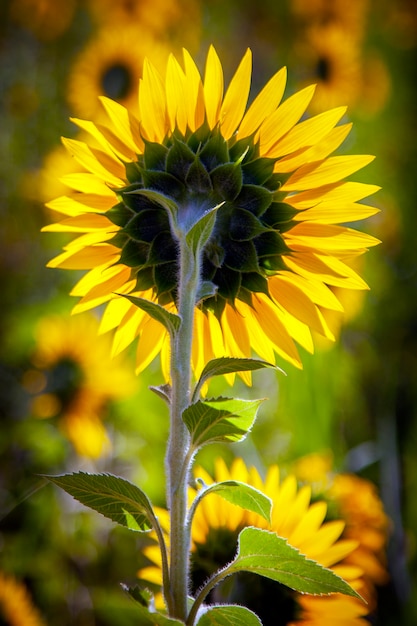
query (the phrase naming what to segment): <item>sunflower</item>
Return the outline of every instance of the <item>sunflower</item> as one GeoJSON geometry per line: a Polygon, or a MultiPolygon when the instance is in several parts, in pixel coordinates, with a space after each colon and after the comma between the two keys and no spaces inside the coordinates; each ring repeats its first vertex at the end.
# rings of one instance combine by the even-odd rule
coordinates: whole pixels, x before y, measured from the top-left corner
{"type": "Polygon", "coordinates": [[[389,521],[386,515],[375,485],[368,480],[350,473],[333,473],[333,457],[328,454],[312,454],[298,460],[294,468],[296,475],[308,483],[314,481],[313,494],[314,498],[325,499],[328,504],[328,513],[327,518],[342,518],[346,524],[342,537],[358,541],[358,546],[346,557],[345,562],[362,568],[364,586],[361,593],[367,599],[370,609],[374,607],[375,601],[375,588],[386,584],[388,580],[388,574],[386,564],[386,549],[389,532],[389,521]]]}
{"type": "Polygon", "coordinates": [[[110,347],[108,337],[97,337],[98,321],[91,314],[73,317],[53,315],[42,318],[36,330],[36,345],[32,359],[34,368],[25,373],[24,384],[27,390],[33,394],[32,412],[35,417],[42,419],[58,417],[61,428],[74,446],[78,454],[96,459],[110,450],[110,442],[102,420],[106,406],[111,401],[125,396],[133,391],[134,381],[129,368],[120,361],[112,361],[109,356],[110,347]]]}
{"type": "Polygon", "coordinates": [[[209,49],[203,81],[190,55],[184,50],[184,68],[170,55],[164,81],[150,61],[145,61],[138,102],[139,117],[108,98],[100,98],[109,119],[99,124],[75,120],[80,127],[91,134],[94,145],[64,138],[65,145],[83,169],[70,179],[72,190],[47,205],[66,217],[44,230],[79,234],[49,266],[88,271],[72,290],[72,295],[82,297],[73,312],[80,312],[106,303],[100,331],[115,329],[113,353],[120,352],[138,336],[137,371],[141,371],[161,352],[164,375],[168,376],[169,344],[167,331],[122,295],[133,294],[157,302],[169,310],[176,311],[178,253],[164,205],[166,201],[176,204],[181,227],[200,218],[209,208],[219,205],[214,231],[203,252],[201,279],[210,292],[195,304],[193,370],[197,375],[210,358],[227,355],[238,357],[250,356],[252,351],[269,362],[277,355],[300,368],[301,361],[295,342],[310,352],[314,351],[311,330],[333,339],[325,318],[329,311],[343,309],[330,287],[365,290],[367,285],[350,266],[350,262],[378,240],[342,224],[348,220],[361,220],[377,212],[374,207],[358,202],[378,190],[378,186],[343,180],[373,160],[371,156],[331,156],[348,134],[352,125],[342,122],[346,109],[342,106],[301,121],[315,91],[312,85],[281,102],[286,82],[285,67],[274,75],[245,112],[251,82],[251,51],[246,52],[224,95],[222,66],[213,47],[209,49]]]}
{"type": "Polygon", "coordinates": [[[295,50],[307,82],[312,80],[317,83],[316,96],[313,105],[316,111],[329,107],[336,106],[342,103],[352,106],[356,104],[360,94],[363,81],[361,61],[361,49],[358,39],[347,27],[336,22],[324,23],[326,24],[315,25],[307,29],[300,42],[296,45],[295,50]]]}
{"type": "Polygon", "coordinates": [[[46,624],[37,608],[34,606],[28,591],[24,585],[12,576],[0,572],[0,623],[9,626],[45,626],[46,624]]]}
{"type": "Polygon", "coordinates": [[[113,24],[104,28],[92,39],[88,43],[75,60],[69,74],[67,90],[67,100],[71,108],[78,116],[97,117],[102,111],[98,97],[105,95],[121,103],[133,111],[137,113],[137,93],[139,81],[142,75],[142,68],[145,54],[151,51],[156,63],[162,67],[166,61],[168,53],[162,44],[156,41],[149,33],[147,29],[133,22],[129,25],[123,23],[123,28],[115,29],[113,24]]]}
{"type": "Polygon", "coordinates": [[[144,30],[165,38],[175,36],[175,31],[181,30],[182,40],[186,39],[194,42],[198,41],[200,17],[199,3],[195,0],[87,0],[87,7],[95,23],[101,27],[112,26],[116,23],[121,24],[124,28],[126,24],[136,23],[144,30]]]}
{"type": "MultiPolygon", "coordinates": [[[[242,509],[212,493],[202,499],[196,510],[192,529],[191,566],[192,591],[195,592],[212,573],[232,560],[235,554],[238,534],[244,527],[253,526],[274,531],[308,557],[331,569],[346,580],[358,591],[362,588],[361,569],[356,566],[345,564],[344,559],[357,547],[357,541],[340,539],[345,523],[339,520],[324,523],[327,507],[325,502],[310,503],[311,488],[305,485],[299,489],[294,474],[281,479],[278,465],[270,466],[263,480],[255,468],[247,468],[242,459],[235,459],[229,470],[222,458],[215,461],[215,481],[235,480],[244,482],[257,488],[271,498],[273,504],[271,525],[260,516],[242,509]]],[[[365,626],[366,606],[359,600],[338,594],[326,597],[310,596],[304,597],[283,587],[279,584],[254,575],[244,573],[230,578],[214,589],[208,601],[241,603],[256,612],[265,626],[304,624],[311,626],[344,626],[348,617],[350,626],[365,626]]],[[[158,546],[150,546],[145,549],[145,554],[153,564],[139,571],[138,576],[142,580],[161,585],[160,555],[158,546]]],[[[195,469],[194,475],[209,485],[214,479],[201,467],[195,469]]],[[[161,511],[158,516],[162,524],[167,527],[167,512],[161,511]]],[[[190,501],[196,494],[190,489],[190,501]]]]}

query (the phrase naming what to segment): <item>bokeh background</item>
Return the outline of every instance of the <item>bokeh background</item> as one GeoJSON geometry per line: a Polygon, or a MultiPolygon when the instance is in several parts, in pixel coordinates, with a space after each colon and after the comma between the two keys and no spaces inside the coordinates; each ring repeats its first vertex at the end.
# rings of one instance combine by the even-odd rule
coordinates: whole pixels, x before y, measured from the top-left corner
{"type": "MultiPolygon", "coordinates": [[[[362,227],[383,241],[364,258],[361,270],[372,290],[366,293],[348,294],[345,319],[333,321],[339,333],[336,345],[319,343],[315,356],[303,354],[304,371],[293,371],[284,366],[288,376],[266,371],[254,374],[251,390],[237,383],[235,393],[247,397],[268,397],[250,439],[238,446],[217,446],[203,451],[199,459],[210,471],[216,454],[230,460],[237,454],[259,467],[277,462],[284,468],[309,453],[330,454],[335,470],[352,472],[375,483],[391,523],[387,552],[390,581],[380,588],[375,625],[415,626],[417,619],[417,251],[416,241],[417,159],[417,4],[415,0],[207,0],[0,0],[0,345],[0,596],[15,594],[17,607],[30,602],[42,623],[54,626],[122,626],[136,623],[133,603],[120,590],[120,581],[132,582],[141,563],[140,538],[108,523],[44,482],[40,475],[76,470],[112,472],[137,482],[157,504],[164,504],[163,460],[167,433],[167,408],[148,388],[163,382],[157,360],[138,378],[134,376],[134,355],[128,350],[111,361],[108,336],[96,337],[97,318],[89,315],[69,316],[75,300],[68,295],[76,280],[73,273],[45,268],[47,261],[58,252],[65,241],[59,233],[39,233],[51,219],[44,203],[62,193],[61,176],[71,172],[74,165],[61,149],[60,136],[75,137],[77,132],[70,116],[88,119],[99,114],[97,97],[102,93],[134,108],[136,87],[145,54],[162,65],[169,52],[187,47],[202,67],[209,44],[215,44],[229,79],[247,47],[252,47],[254,60],[253,91],[257,91],[278,68],[287,64],[289,80],[287,95],[307,84],[318,83],[314,112],[347,103],[354,127],[344,151],[378,156],[358,178],[383,187],[372,201],[382,210],[362,227]]],[[[231,393],[220,379],[213,388],[216,393],[231,393]]],[[[0,601],[0,624],[15,624],[2,614],[0,601]]]]}

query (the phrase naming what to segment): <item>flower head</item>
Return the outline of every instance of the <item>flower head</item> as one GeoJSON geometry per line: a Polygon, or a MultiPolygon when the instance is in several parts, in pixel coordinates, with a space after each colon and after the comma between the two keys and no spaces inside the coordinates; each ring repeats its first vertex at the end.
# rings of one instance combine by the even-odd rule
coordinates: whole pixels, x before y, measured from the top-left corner
{"type": "Polygon", "coordinates": [[[66,217],[46,230],[79,234],[49,266],[89,270],[71,292],[81,298],[74,311],[81,311],[106,303],[101,328],[102,332],[115,328],[114,353],[121,351],[138,336],[137,368],[139,372],[160,352],[165,373],[168,369],[168,332],[127,300],[122,294],[133,294],[156,301],[175,312],[179,254],[166,209],[167,201],[177,208],[179,219],[185,229],[211,208],[220,204],[213,233],[203,251],[201,279],[208,288],[196,304],[193,355],[193,370],[198,374],[208,359],[219,356],[250,356],[252,348],[263,359],[273,361],[276,354],[301,368],[301,361],[294,342],[313,352],[312,330],[332,339],[326,320],[326,312],[343,309],[331,288],[366,289],[366,285],[348,263],[378,241],[371,237],[341,224],[371,216],[377,209],[358,202],[377,190],[377,186],[342,180],[372,161],[371,156],[330,156],[350,132],[350,124],[339,124],[347,109],[340,107],[307,119],[302,119],[315,91],[312,85],[281,102],[286,84],[286,69],[278,70],[247,109],[251,78],[251,53],[247,50],[225,93],[222,67],[214,48],[210,48],[203,80],[189,54],[184,50],[183,66],[171,55],[164,80],[150,62],[145,60],[139,89],[138,116],[107,98],[100,98],[109,119],[99,124],[74,120],[92,138],[90,143],[64,139],[65,145],[84,170],[64,179],[73,191],[47,205],[66,217]]]}
{"type": "Polygon", "coordinates": [[[43,318],[38,325],[36,332],[36,345],[32,360],[34,368],[26,373],[24,383],[27,389],[33,394],[32,407],[33,414],[40,419],[58,417],[60,426],[79,454],[92,458],[97,458],[109,451],[110,442],[102,420],[107,406],[109,402],[125,396],[133,391],[133,380],[129,368],[120,362],[112,361],[109,357],[110,348],[108,338],[97,336],[98,322],[92,315],[86,314],[81,316],[71,317],[52,315],[43,318]]]}
{"type": "MultiPolygon", "coordinates": [[[[191,574],[194,591],[215,571],[232,560],[235,554],[238,534],[244,527],[253,526],[274,531],[308,557],[331,569],[360,591],[362,587],[362,571],[359,567],[347,564],[344,559],[359,545],[357,541],[341,538],[344,527],[343,520],[324,521],[327,509],[325,501],[310,503],[311,489],[308,485],[298,488],[295,476],[291,474],[281,479],[279,468],[271,465],[263,480],[255,468],[247,468],[241,459],[236,459],[229,470],[222,459],[217,459],[215,466],[215,481],[237,480],[252,485],[270,497],[273,503],[271,524],[260,516],[240,508],[213,494],[205,496],[197,507],[192,528],[192,569],[191,574]]],[[[363,626],[367,623],[363,618],[367,613],[367,607],[359,600],[339,594],[326,597],[304,596],[286,589],[279,584],[254,575],[240,574],[229,579],[228,584],[215,589],[210,602],[238,602],[255,611],[265,625],[271,624],[320,626],[330,624],[337,626],[345,624],[346,615],[350,618],[349,625],[363,626]]],[[[140,579],[161,584],[159,548],[152,546],[145,549],[145,554],[155,564],[138,572],[140,579]]],[[[196,468],[194,474],[210,486],[214,479],[201,468],[196,468]]],[[[165,512],[161,511],[158,516],[162,524],[168,526],[165,512]]]]}

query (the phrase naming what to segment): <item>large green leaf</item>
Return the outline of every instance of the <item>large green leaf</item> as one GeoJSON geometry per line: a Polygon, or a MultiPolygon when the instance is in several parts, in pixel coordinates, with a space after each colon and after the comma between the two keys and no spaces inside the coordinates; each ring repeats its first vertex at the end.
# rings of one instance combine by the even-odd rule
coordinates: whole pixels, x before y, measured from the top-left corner
{"type": "Polygon", "coordinates": [[[267,521],[270,521],[272,503],[270,498],[254,487],[242,482],[233,480],[223,481],[224,482],[215,483],[203,488],[197,495],[199,501],[211,493],[215,493],[227,501],[240,507],[260,515],[267,521]]]}
{"type": "Polygon", "coordinates": [[[262,626],[262,623],[254,613],[245,607],[236,605],[218,605],[220,606],[215,606],[206,611],[200,618],[197,623],[198,626],[262,626]]]}
{"type": "Polygon", "coordinates": [[[246,371],[252,371],[264,368],[272,368],[277,369],[284,373],[279,367],[271,363],[258,359],[226,357],[220,357],[209,361],[203,369],[196,387],[195,395],[209,378],[216,376],[239,372],[246,371]]]}
{"type": "Polygon", "coordinates": [[[183,419],[192,437],[192,443],[195,449],[203,445],[211,442],[240,441],[244,439],[255,421],[258,408],[263,400],[250,400],[223,398],[218,398],[212,400],[198,401],[187,407],[183,413],[183,419]]]}
{"type": "Polygon", "coordinates": [[[93,474],[78,472],[78,473],[49,476],[44,476],[51,482],[62,488],[80,502],[115,522],[132,530],[139,531],[147,531],[154,527],[155,518],[151,503],[145,493],[132,483],[122,478],[108,474],[93,474]]]}
{"type": "Polygon", "coordinates": [[[128,299],[131,303],[145,311],[148,315],[163,325],[172,336],[178,329],[181,323],[181,318],[177,315],[166,310],[165,308],[158,304],[149,300],[135,296],[123,294],[118,294],[128,299]]]}
{"type": "Polygon", "coordinates": [[[326,595],[337,592],[358,598],[362,598],[350,585],[332,571],[307,558],[285,540],[272,532],[249,526],[241,531],[238,542],[238,552],[233,562],[224,570],[224,574],[228,575],[244,571],[255,573],[283,584],[298,592],[319,595],[326,595]]]}

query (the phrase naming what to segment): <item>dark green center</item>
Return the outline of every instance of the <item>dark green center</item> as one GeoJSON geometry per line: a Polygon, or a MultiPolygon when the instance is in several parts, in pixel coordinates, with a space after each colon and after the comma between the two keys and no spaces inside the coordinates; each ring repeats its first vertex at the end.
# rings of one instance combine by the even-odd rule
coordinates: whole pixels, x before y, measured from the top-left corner
{"type": "MultiPolygon", "coordinates": [[[[298,612],[298,606],[294,594],[291,590],[276,582],[255,574],[243,572],[228,578],[214,588],[208,598],[208,603],[225,603],[239,604],[245,606],[256,613],[264,626],[285,626],[296,619],[298,612]]],[[[240,529],[233,531],[227,528],[214,528],[209,531],[204,544],[197,544],[192,556],[192,568],[191,572],[192,584],[192,594],[197,591],[210,575],[231,561],[236,553],[238,533],[240,529]]]]}
{"type": "Polygon", "coordinates": [[[112,242],[122,249],[120,262],[132,268],[138,290],[154,289],[160,303],[165,304],[176,300],[178,268],[178,253],[176,241],[171,233],[168,213],[155,197],[147,196],[146,190],[160,194],[177,205],[179,223],[185,230],[194,223],[209,209],[220,204],[213,233],[203,252],[202,265],[202,280],[212,284],[215,293],[200,303],[204,311],[210,309],[219,317],[227,302],[233,303],[236,298],[250,303],[252,292],[268,293],[267,277],[283,268],[282,255],[289,253],[281,233],[290,228],[295,210],[281,199],[278,191],[285,177],[274,173],[275,159],[260,157],[258,145],[250,138],[239,141],[225,141],[217,128],[211,130],[204,124],[197,131],[186,136],[174,133],[163,144],[146,142],[144,152],[136,162],[125,167],[129,184],[116,192],[120,202],[107,213],[109,219],[122,228],[112,242]]]}

